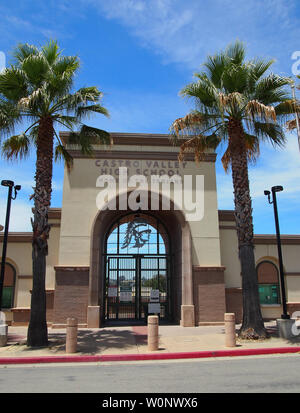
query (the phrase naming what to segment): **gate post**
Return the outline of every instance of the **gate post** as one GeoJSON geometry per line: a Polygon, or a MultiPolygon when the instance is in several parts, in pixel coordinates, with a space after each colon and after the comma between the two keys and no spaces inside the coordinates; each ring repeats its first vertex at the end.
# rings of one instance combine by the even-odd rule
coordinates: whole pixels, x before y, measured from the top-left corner
{"type": "Polygon", "coordinates": [[[66,353],[76,353],[77,349],[77,336],[78,322],[77,318],[67,318],[66,337],[66,353]]]}
{"type": "Polygon", "coordinates": [[[158,327],[158,316],[148,316],[148,351],[157,351],[158,349],[159,342],[158,327]]]}

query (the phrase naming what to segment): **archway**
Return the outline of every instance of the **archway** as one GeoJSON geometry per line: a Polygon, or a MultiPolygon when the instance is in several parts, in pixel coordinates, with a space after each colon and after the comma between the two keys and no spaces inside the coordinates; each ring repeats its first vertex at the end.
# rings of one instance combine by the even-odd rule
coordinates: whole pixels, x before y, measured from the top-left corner
{"type": "MultiPolygon", "coordinates": [[[[169,303],[171,316],[175,322],[180,322],[182,326],[195,326],[194,311],[193,293],[191,236],[189,224],[185,219],[184,213],[180,210],[175,208],[171,199],[170,203],[171,205],[170,210],[142,211],[144,210],[134,211],[129,210],[125,211],[107,209],[98,211],[92,226],[91,239],[90,269],[89,284],[88,321],[88,327],[99,327],[105,320],[105,298],[106,292],[104,287],[106,278],[106,236],[109,232],[113,224],[132,213],[151,215],[154,219],[158,219],[160,223],[164,226],[172,242],[172,260],[171,264],[172,272],[169,276],[170,280],[169,295],[170,299],[169,303]]],[[[162,205],[162,196],[160,196],[160,205],[162,205]]],[[[148,192],[148,198],[152,194],[148,192]]]]}
{"type": "Polygon", "coordinates": [[[161,321],[172,321],[171,292],[171,276],[173,272],[171,268],[172,260],[172,252],[169,234],[163,223],[158,218],[148,213],[139,213],[133,212],[118,219],[114,222],[106,235],[104,256],[105,264],[105,280],[103,288],[104,315],[105,321],[145,320],[149,313],[158,313],[161,321]]]}

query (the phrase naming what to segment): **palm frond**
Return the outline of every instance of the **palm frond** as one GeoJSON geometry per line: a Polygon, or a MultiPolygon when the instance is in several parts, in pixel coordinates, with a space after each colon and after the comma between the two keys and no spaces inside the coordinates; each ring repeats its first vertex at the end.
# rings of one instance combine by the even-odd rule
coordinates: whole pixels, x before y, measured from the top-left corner
{"type": "Polygon", "coordinates": [[[232,44],[231,44],[226,48],[225,53],[228,58],[229,58],[234,65],[242,65],[245,58],[245,54],[246,52],[244,44],[241,41],[237,40],[232,44]]]}
{"type": "Polygon", "coordinates": [[[21,159],[26,158],[29,154],[30,145],[30,141],[26,135],[25,133],[22,134],[13,136],[3,142],[2,149],[2,153],[4,157],[8,160],[20,158],[21,159]]]}
{"type": "Polygon", "coordinates": [[[195,162],[199,162],[204,159],[205,152],[209,149],[216,149],[220,142],[220,138],[215,134],[209,135],[201,135],[192,138],[182,143],[180,147],[180,151],[178,157],[179,161],[182,162],[186,153],[193,153],[195,157],[195,162]]]}
{"type": "Polygon", "coordinates": [[[22,118],[21,117],[19,109],[14,105],[4,99],[0,97],[0,130],[1,134],[6,136],[12,134],[16,125],[21,122],[22,118]]]}
{"type": "Polygon", "coordinates": [[[228,147],[227,148],[224,153],[221,159],[222,164],[225,172],[228,173],[230,164],[231,164],[231,153],[228,147]]]}
{"type": "Polygon", "coordinates": [[[70,76],[72,77],[77,70],[78,70],[80,66],[80,62],[77,56],[60,56],[54,63],[51,67],[53,71],[53,73],[57,76],[70,76]]]}
{"type": "MultiPolygon", "coordinates": [[[[297,123],[296,119],[292,119],[292,120],[287,121],[286,126],[287,130],[290,131],[291,131],[297,128],[297,123]]],[[[298,121],[300,125],[300,118],[298,115],[298,121]]]]}
{"type": "Polygon", "coordinates": [[[57,114],[54,119],[55,121],[72,131],[79,126],[80,126],[80,122],[76,116],[65,115],[57,114]]]}
{"type": "Polygon", "coordinates": [[[180,92],[180,96],[181,95],[185,97],[194,99],[197,106],[202,107],[202,105],[205,107],[214,107],[217,105],[218,97],[218,92],[214,84],[210,81],[205,73],[199,73],[195,75],[198,77],[197,82],[192,83],[183,88],[180,92]]]}
{"type": "Polygon", "coordinates": [[[272,120],[276,123],[276,112],[273,106],[267,106],[261,103],[256,100],[250,100],[246,106],[245,111],[249,117],[250,116],[253,120],[256,120],[257,118],[261,119],[265,121],[272,120]]]}
{"type": "Polygon", "coordinates": [[[299,102],[292,99],[289,99],[275,106],[276,115],[278,120],[281,125],[286,127],[288,131],[289,130],[296,128],[296,121],[295,116],[300,116],[300,106],[299,102]]]}
{"type": "Polygon", "coordinates": [[[241,93],[237,92],[232,92],[227,95],[222,93],[219,93],[219,103],[221,108],[225,110],[227,108],[225,107],[231,106],[231,107],[235,106],[239,108],[240,108],[244,105],[245,99],[243,95],[241,93]]]}
{"type": "Polygon", "coordinates": [[[235,93],[243,93],[247,90],[249,83],[249,71],[247,65],[242,65],[230,64],[224,68],[222,79],[222,88],[226,94],[235,93]]]}
{"type": "Polygon", "coordinates": [[[21,64],[23,61],[25,59],[31,55],[36,54],[40,53],[39,52],[38,48],[35,46],[27,43],[25,44],[18,44],[18,45],[14,50],[13,55],[17,64],[21,64]]]}
{"type": "Polygon", "coordinates": [[[17,101],[21,98],[26,96],[28,92],[28,86],[27,82],[26,75],[22,70],[14,66],[10,67],[12,68],[7,68],[3,70],[0,74],[0,93],[7,99],[13,102],[17,101]]]}
{"type": "Polygon", "coordinates": [[[32,127],[31,127],[29,132],[29,136],[31,140],[35,145],[36,143],[38,138],[39,126],[37,125],[32,127]]]}
{"type": "MultiPolygon", "coordinates": [[[[84,117],[96,113],[108,116],[108,111],[99,103],[104,94],[95,86],[82,88],[71,94],[75,74],[80,64],[78,56],[61,56],[61,52],[56,41],[51,41],[40,48],[26,44],[18,45],[14,52],[15,64],[0,73],[0,128],[1,134],[13,134],[13,128],[22,118],[35,123],[23,134],[14,136],[5,142],[3,149],[6,157],[10,158],[19,156],[24,157],[28,153],[30,140],[34,145],[38,137],[39,130],[36,124],[42,119],[51,118],[51,123],[62,125],[72,131],[81,126],[79,133],[75,134],[78,143],[85,154],[92,154],[94,144],[110,144],[110,134],[100,129],[88,127],[82,123],[84,117]]],[[[64,146],[57,146],[57,157],[64,155],[64,146]]]]}
{"type": "Polygon", "coordinates": [[[42,84],[47,78],[50,68],[49,62],[46,58],[42,52],[37,54],[32,54],[25,58],[22,62],[21,67],[30,83],[35,87],[39,88],[42,84]]]}
{"type": "Polygon", "coordinates": [[[259,140],[257,136],[246,133],[244,133],[245,144],[247,153],[247,158],[249,162],[254,163],[255,163],[260,154],[260,149],[259,140]]]}
{"type": "Polygon", "coordinates": [[[265,140],[269,141],[274,147],[278,146],[279,147],[284,147],[286,141],[286,137],[283,129],[278,123],[266,122],[260,122],[256,121],[253,125],[253,131],[255,135],[258,139],[265,140]]]}
{"type": "Polygon", "coordinates": [[[51,104],[51,97],[48,90],[47,86],[44,82],[39,88],[35,88],[32,92],[25,97],[21,98],[17,103],[17,107],[19,108],[21,112],[25,113],[34,117],[38,117],[49,116],[50,112],[49,108],[51,104]]]}
{"type": "Polygon", "coordinates": [[[283,101],[291,98],[291,94],[284,89],[284,87],[290,85],[290,79],[286,77],[279,76],[274,74],[271,74],[266,77],[259,80],[255,86],[255,90],[252,96],[252,100],[257,100],[262,103],[266,105],[279,103],[283,101]]]}
{"type": "Polygon", "coordinates": [[[262,77],[275,61],[274,59],[268,60],[260,59],[256,58],[248,63],[249,67],[249,70],[251,78],[254,82],[254,83],[262,77]]]}
{"type": "Polygon", "coordinates": [[[85,106],[90,103],[97,103],[102,98],[103,94],[97,87],[90,87],[88,88],[81,88],[76,92],[72,94],[68,94],[59,98],[55,104],[53,105],[52,110],[54,112],[58,110],[65,110],[69,113],[77,110],[80,106],[85,106]]]}
{"type": "Polygon", "coordinates": [[[47,43],[47,44],[43,46],[41,50],[46,59],[50,66],[54,64],[57,60],[59,57],[61,53],[59,50],[59,45],[58,47],[57,41],[51,40],[47,43]]]}
{"type": "Polygon", "coordinates": [[[102,114],[108,117],[109,117],[109,113],[107,109],[102,106],[98,104],[94,104],[96,105],[83,106],[79,106],[76,111],[76,115],[80,120],[83,116],[87,116],[89,115],[93,112],[102,114]]]}
{"type": "Polygon", "coordinates": [[[93,145],[101,145],[99,144],[110,145],[111,143],[111,138],[109,133],[103,130],[85,125],[83,125],[78,133],[72,132],[69,136],[69,143],[79,145],[83,154],[89,155],[93,155],[93,145]]]}
{"type": "Polygon", "coordinates": [[[203,115],[201,115],[197,113],[190,113],[183,117],[184,118],[179,118],[174,121],[171,127],[171,128],[175,133],[176,136],[179,137],[181,132],[186,131],[186,134],[189,134],[189,130],[190,131],[194,132],[196,125],[201,125],[201,124],[204,119],[203,115]]]}
{"type": "Polygon", "coordinates": [[[218,88],[222,88],[222,79],[223,73],[225,68],[228,63],[228,59],[224,53],[222,53],[212,56],[208,56],[207,60],[208,61],[204,63],[204,67],[205,67],[207,71],[208,77],[213,84],[218,88]]]}
{"type": "Polygon", "coordinates": [[[63,160],[64,161],[69,172],[72,169],[73,165],[73,158],[63,145],[59,143],[55,147],[54,153],[55,161],[63,160]]]}

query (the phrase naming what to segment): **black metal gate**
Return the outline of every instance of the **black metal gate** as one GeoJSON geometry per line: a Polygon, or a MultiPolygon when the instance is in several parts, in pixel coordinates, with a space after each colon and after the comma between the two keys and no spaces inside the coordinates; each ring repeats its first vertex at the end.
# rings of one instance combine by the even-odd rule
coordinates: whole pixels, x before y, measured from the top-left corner
{"type": "Polygon", "coordinates": [[[165,320],[169,319],[171,314],[170,307],[170,282],[169,278],[170,270],[170,261],[168,255],[150,256],[152,255],[131,255],[121,256],[107,255],[106,257],[105,316],[106,320],[141,320],[146,318],[149,312],[150,294],[152,290],[159,290],[160,319],[165,320]]]}
{"type": "Polygon", "coordinates": [[[144,213],[125,215],[113,223],[106,237],[105,260],[106,273],[104,290],[105,314],[105,320],[142,320],[150,313],[157,312],[162,320],[171,319],[170,290],[170,259],[171,253],[169,236],[165,227],[158,218],[144,213]],[[153,297],[150,306],[150,295],[157,295],[159,289],[159,296],[155,306],[153,297]]]}

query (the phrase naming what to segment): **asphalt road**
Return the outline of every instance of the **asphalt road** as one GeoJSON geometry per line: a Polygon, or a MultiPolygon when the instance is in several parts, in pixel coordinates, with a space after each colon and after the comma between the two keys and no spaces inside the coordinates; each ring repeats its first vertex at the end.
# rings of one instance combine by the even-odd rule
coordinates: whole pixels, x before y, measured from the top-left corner
{"type": "Polygon", "coordinates": [[[168,393],[205,393],[209,392],[232,393],[250,392],[255,393],[265,393],[300,392],[300,355],[269,356],[230,358],[222,359],[182,360],[159,362],[146,362],[82,364],[63,365],[58,364],[0,367],[0,392],[37,393],[168,393]]]}

